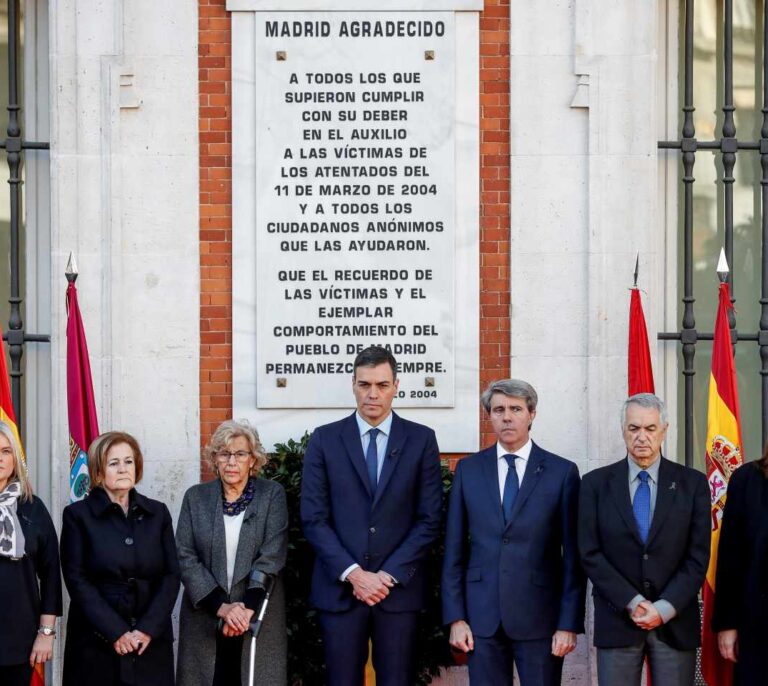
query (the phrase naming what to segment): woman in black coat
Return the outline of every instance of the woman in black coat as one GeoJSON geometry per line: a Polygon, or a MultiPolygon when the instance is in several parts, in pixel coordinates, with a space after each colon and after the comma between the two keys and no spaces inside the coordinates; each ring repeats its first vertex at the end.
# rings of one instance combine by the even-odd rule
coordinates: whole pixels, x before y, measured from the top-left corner
{"type": "Polygon", "coordinates": [[[765,686],[768,682],[768,563],[768,447],[761,460],[744,464],[736,470],[729,481],[718,552],[714,611],[712,625],[718,636],[718,644],[722,657],[734,662],[734,686],[765,686]]]}
{"type": "Polygon", "coordinates": [[[8,424],[0,422],[0,683],[4,686],[29,686],[33,667],[51,659],[55,634],[55,619],[62,614],[62,600],[57,537],[50,515],[40,499],[33,495],[21,457],[21,452],[14,432],[8,424]]]}
{"type": "Polygon", "coordinates": [[[87,498],[64,509],[61,543],[62,571],[71,597],[64,660],[63,686],[174,686],[172,612],[178,593],[180,581],[171,517],[165,504],[140,495],[133,487],[142,477],[143,459],[137,441],[127,433],[109,432],[98,437],[89,448],[88,467],[92,488],[87,498]]]}

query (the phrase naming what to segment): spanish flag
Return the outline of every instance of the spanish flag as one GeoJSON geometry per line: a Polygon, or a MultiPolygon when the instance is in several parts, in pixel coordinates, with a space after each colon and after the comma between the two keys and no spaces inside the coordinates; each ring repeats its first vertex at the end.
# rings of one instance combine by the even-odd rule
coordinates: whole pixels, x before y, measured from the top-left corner
{"type": "Polygon", "coordinates": [[[743,462],[737,382],[727,313],[732,307],[728,284],[720,283],[719,303],[715,322],[709,391],[706,449],[706,469],[711,498],[711,521],[712,529],[710,562],[702,591],[704,604],[702,636],[701,671],[708,686],[732,686],[732,664],[721,657],[718,649],[717,638],[711,627],[711,619],[714,605],[716,569],[721,520],[726,499],[728,481],[731,475],[743,462]]]}
{"type": "MultiPolygon", "coordinates": [[[[5,347],[4,342],[0,338],[0,420],[9,425],[13,432],[19,446],[21,447],[21,442],[16,421],[15,411],[13,405],[6,362],[5,347]]],[[[26,459],[22,447],[21,457],[26,467],[26,459]]]]}

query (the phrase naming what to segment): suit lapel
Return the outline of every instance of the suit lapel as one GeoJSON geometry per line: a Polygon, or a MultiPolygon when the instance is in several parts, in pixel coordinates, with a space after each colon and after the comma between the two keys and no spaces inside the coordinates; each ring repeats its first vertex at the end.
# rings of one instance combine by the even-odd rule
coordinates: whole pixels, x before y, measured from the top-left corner
{"type": "Polygon", "coordinates": [[[611,496],[618,511],[628,528],[641,546],[645,545],[640,537],[639,533],[632,509],[629,487],[629,475],[627,459],[617,462],[610,476],[609,489],[611,496]]]}
{"type": "Polygon", "coordinates": [[[349,458],[370,498],[371,492],[365,457],[362,450],[362,443],[360,438],[359,429],[353,412],[345,421],[342,427],[341,434],[342,441],[346,449],[349,458]]]}
{"type": "Polygon", "coordinates": [[[486,450],[482,457],[482,470],[490,496],[488,500],[495,514],[500,529],[504,530],[504,522],[499,484],[498,465],[498,461],[496,444],[486,450]]]}
{"type": "Polygon", "coordinates": [[[662,526],[668,515],[677,495],[678,487],[672,476],[669,462],[662,456],[659,469],[659,478],[654,513],[648,536],[648,544],[652,543],[651,542],[662,526]]]}
{"type": "Polygon", "coordinates": [[[533,443],[520,489],[514,503],[510,520],[507,524],[507,528],[513,523],[517,515],[540,481],[545,471],[545,461],[543,451],[534,443],[533,443]]]}
{"type": "Polygon", "coordinates": [[[212,489],[208,509],[211,514],[213,523],[212,532],[211,559],[211,570],[214,577],[221,588],[228,592],[226,561],[226,540],[223,517],[223,509],[221,489],[221,485],[217,482],[217,488],[212,489]]]}
{"type": "Polygon", "coordinates": [[[374,499],[373,508],[378,503],[391,478],[400,457],[401,457],[407,437],[403,420],[393,412],[393,419],[387,445],[387,452],[385,456],[374,499]]]}

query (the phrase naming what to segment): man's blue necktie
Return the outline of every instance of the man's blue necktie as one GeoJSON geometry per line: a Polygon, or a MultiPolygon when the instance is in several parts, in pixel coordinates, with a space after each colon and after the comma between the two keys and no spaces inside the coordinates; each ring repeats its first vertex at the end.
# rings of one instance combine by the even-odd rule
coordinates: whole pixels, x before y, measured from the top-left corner
{"type": "Polygon", "coordinates": [[[508,470],[504,486],[502,501],[502,507],[505,524],[510,523],[513,507],[519,490],[519,481],[515,466],[515,459],[519,456],[511,454],[503,455],[508,465],[508,470]]]}
{"type": "Polygon", "coordinates": [[[369,441],[366,453],[366,461],[370,485],[372,494],[376,493],[378,474],[378,462],[377,437],[380,431],[379,429],[373,428],[368,431],[369,441]]]}
{"type": "Polygon", "coordinates": [[[633,511],[640,535],[641,539],[644,543],[647,541],[650,525],[650,508],[651,496],[649,482],[648,484],[649,475],[647,471],[643,470],[638,473],[638,478],[640,482],[635,492],[633,503],[633,511]]]}

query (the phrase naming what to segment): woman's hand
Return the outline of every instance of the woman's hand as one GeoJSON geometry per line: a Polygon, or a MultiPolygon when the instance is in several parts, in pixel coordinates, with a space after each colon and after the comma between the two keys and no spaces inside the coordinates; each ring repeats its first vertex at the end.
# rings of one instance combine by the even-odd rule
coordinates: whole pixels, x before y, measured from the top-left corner
{"type": "Polygon", "coordinates": [[[737,662],[738,654],[738,631],[734,629],[719,631],[717,635],[719,651],[723,659],[733,662],[737,662]]]}
{"type": "Polygon", "coordinates": [[[224,620],[224,635],[233,636],[241,635],[248,630],[253,611],[246,608],[242,602],[234,603],[223,603],[217,612],[217,616],[224,620]]]}
{"type": "Polygon", "coordinates": [[[29,660],[30,664],[33,668],[36,664],[48,662],[52,657],[54,639],[54,635],[46,636],[38,633],[35,638],[29,660]]]}
{"type": "Polygon", "coordinates": [[[133,630],[132,634],[135,639],[138,646],[137,653],[138,651],[138,655],[142,655],[147,648],[152,639],[149,635],[145,633],[138,630],[133,630]]]}
{"type": "Polygon", "coordinates": [[[133,632],[127,631],[113,643],[114,650],[120,655],[125,655],[130,653],[139,648],[138,641],[135,637],[133,632]]]}

